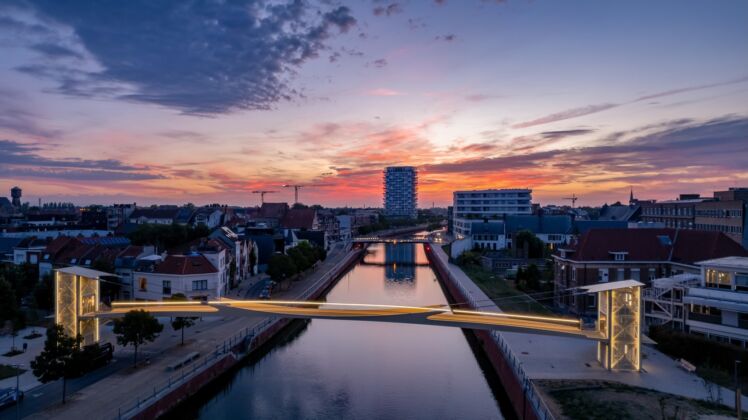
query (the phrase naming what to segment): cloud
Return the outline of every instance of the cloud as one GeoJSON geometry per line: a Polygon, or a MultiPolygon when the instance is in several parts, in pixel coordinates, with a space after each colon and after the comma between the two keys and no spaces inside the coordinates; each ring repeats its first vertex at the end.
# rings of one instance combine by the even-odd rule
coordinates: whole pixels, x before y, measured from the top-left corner
{"type": "Polygon", "coordinates": [[[590,105],[582,107],[570,109],[535,119],[512,125],[513,128],[525,128],[578,117],[600,112],[606,110],[620,106],[620,104],[608,103],[604,103],[602,104],[590,105]]]}
{"type": "Polygon", "coordinates": [[[367,62],[367,66],[369,65],[373,66],[377,68],[383,68],[387,66],[388,65],[388,61],[384,58],[381,58],[368,63],[367,62]]]}
{"type": "Polygon", "coordinates": [[[385,6],[378,6],[373,9],[373,14],[376,16],[390,16],[396,14],[402,13],[403,11],[402,6],[398,3],[392,3],[385,6]]]}
{"type": "Polygon", "coordinates": [[[151,172],[148,167],[128,165],[118,160],[110,159],[101,159],[97,160],[73,158],[49,158],[41,155],[48,147],[38,143],[24,143],[6,139],[0,141],[0,177],[21,177],[30,176],[48,178],[91,180],[133,180],[160,179],[165,177],[151,172]]]}
{"type": "Polygon", "coordinates": [[[507,173],[526,170],[541,171],[560,182],[580,181],[588,178],[603,179],[607,177],[618,179],[636,178],[640,180],[644,177],[655,182],[661,174],[688,172],[690,177],[696,179],[709,173],[722,174],[746,173],[746,158],[748,150],[748,117],[732,116],[708,121],[685,124],[680,121],[668,128],[640,135],[641,130],[632,130],[628,138],[611,145],[600,145],[540,151],[522,154],[513,153],[509,155],[487,158],[474,158],[423,166],[429,173],[442,174],[467,173],[507,173]]]}
{"type": "Polygon", "coordinates": [[[452,42],[456,40],[456,35],[454,34],[446,34],[448,35],[443,35],[437,36],[433,39],[438,40],[439,40],[447,42],[452,42]]]}
{"type": "MultiPolygon", "coordinates": [[[[514,128],[525,128],[592,114],[625,105],[625,103],[604,103],[575,108],[552,114],[532,120],[519,123],[512,126],[514,128]]],[[[669,90],[641,96],[634,99],[627,103],[635,103],[657,98],[665,97],[687,92],[695,91],[717,87],[741,83],[748,81],[748,76],[726,81],[699,85],[669,90]]]]}
{"type": "MultiPolygon", "coordinates": [[[[358,23],[346,6],[311,5],[301,1],[282,2],[241,0],[227,3],[207,2],[153,2],[146,0],[110,3],[73,3],[38,0],[31,0],[27,3],[42,17],[73,29],[82,49],[95,60],[98,68],[45,62],[22,66],[17,70],[58,81],[57,90],[65,95],[96,96],[109,95],[126,100],[160,105],[191,114],[217,114],[239,109],[268,109],[278,102],[298,98],[301,94],[290,86],[290,81],[299,67],[328,49],[327,40],[337,34],[347,32],[358,23]]],[[[76,58],[75,52],[60,43],[56,44],[33,42],[33,49],[48,56],[76,58]]]]}
{"type": "Polygon", "coordinates": [[[18,135],[27,136],[34,138],[54,138],[60,135],[61,131],[47,128],[38,122],[42,118],[29,108],[29,100],[23,95],[15,91],[0,89],[0,128],[11,131],[18,135]]]}
{"type": "Polygon", "coordinates": [[[593,133],[596,130],[590,129],[575,129],[571,130],[566,130],[550,131],[542,132],[541,136],[546,139],[559,139],[568,137],[577,136],[593,133]]]}
{"type": "Polygon", "coordinates": [[[34,44],[29,48],[51,59],[68,58],[83,59],[83,55],[71,49],[61,45],[54,43],[45,42],[41,43],[34,44]]]}
{"type": "Polygon", "coordinates": [[[392,89],[382,88],[375,88],[377,89],[372,89],[365,92],[367,94],[365,95],[374,96],[400,96],[404,94],[400,92],[392,89]]]}

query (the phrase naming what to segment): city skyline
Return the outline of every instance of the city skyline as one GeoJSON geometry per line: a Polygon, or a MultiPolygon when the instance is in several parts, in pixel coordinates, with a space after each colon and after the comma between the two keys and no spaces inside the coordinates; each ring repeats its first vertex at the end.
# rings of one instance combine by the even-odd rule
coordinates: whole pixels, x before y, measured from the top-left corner
{"type": "Polygon", "coordinates": [[[300,202],[330,206],[381,206],[382,168],[409,164],[419,169],[419,199],[422,207],[450,205],[453,191],[489,188],[532,188],[534,202],[564,204],[572,192],[579,197],[578,206],[626,201],[631,187],[640,199],[674,199],[680,192],[705,194],[745,184],[748,174],[744,160],[748,153],[748,56],[743,49],[748,30],[742,19],[748,11],[746,2],[638,2],[612,3],[576,2],[575,7],[542,1],[287,3],[240,2],[232,8],[141,3],[77,6],[37,0],[0,5],[0,50],[5,58],[0,68],[0,196],[17,184],[24,189],[24,201],[71,201],[77,204],[126,202],[252,205],[260,203],[253,190],[279,190],[266,201],[292,201],[293,191],[282,184],[322,185],[300,191],[300,202]]]}

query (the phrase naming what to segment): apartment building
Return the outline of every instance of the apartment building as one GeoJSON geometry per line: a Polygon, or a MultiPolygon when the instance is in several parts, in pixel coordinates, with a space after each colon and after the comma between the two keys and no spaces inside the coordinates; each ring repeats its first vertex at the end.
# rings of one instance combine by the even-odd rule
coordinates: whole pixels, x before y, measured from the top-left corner
{"type": "Polygon", "coordinates": [[[470,235],[472,222],[476,220],[483,220],[489,223],[500,220],[509,215],[532,215],[532,189],[489,189],[487,190],[457,191],[453,192],[453,230],[457,238],[461,239],[470,235]]]}
{"type": "Polygon", "coordinates": [[[417,188],[418,184],[417,169],[411,166],[397,166],[395,167],[387,167],[384,171],[384,212],[387,217],[405,218],[409,218],[413,219],[417,218],[417,188]]]}
{"type": "Polygon", "coordinates": [[[696,205],[711,199],[702,197],[698,194],[681,194],[678,199],[655,202],[641,202],[641,221],[647,223],[663,223],[665,227],[669,228],[690,229],[695,229],[695,213],[696,205]]]}
{"type": "Polygon", "coordinates": [[[746,204],[748,201],[748,188],[731,188],[726,191],[718,191],[714,192],[714,200],[697,203],[695,207],[695,229],[723,232],[729,237],[745,247],[748,247],[748,231],[745,230],[748,223],[748,212],[746,212],[746,204]]]}

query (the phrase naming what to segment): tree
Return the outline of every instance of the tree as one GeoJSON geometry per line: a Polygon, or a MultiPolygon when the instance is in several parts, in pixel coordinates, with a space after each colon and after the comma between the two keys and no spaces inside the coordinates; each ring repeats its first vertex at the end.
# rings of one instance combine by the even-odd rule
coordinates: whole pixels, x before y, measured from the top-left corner
{"type": "Polygon", "coordinates": [[[63,327],[59,324],[55,324],[52,328],[47,329],[45,342],[43,351],[30,363],[33,374],[38,378],[40,382],[45,383],[61,379],[63,380],[62,397],[63,405],[66,401],[66,383],[68,378],[79,376],[85,369],[86,360],[81,349],[82,337],[79,335],[75,337],[71,337],[65,334],[63,327]]]}
{"type": "Polygon", "coordinates": [[[275,281],[280,282],[298,273],[298,269],[292,258],[287,255],[281,254],[274,254],[270,259],[268,265],[267,274],[275,281]]]}
{"type": "Polygon", "coordinates": [[[137,367],[137,355],[139,346],[148,342],[153,342],[158,335],[163,329],[163,326],[149,313],[141,309],[142,310],[133,310],[129,312],[122,318],[114,321],[113,331],[117,338],[117,343],[123,346],[133,345],[134,349],[134,362],[133,366],[137,367]]]}
{"type": "MultiPolygon", "coordinates": [[[[193,326],[195,323],[196,317],[175,317],[171,323],[172,328],[176,331],[181,329],[181,345],[184,346],[184,329],[193,326]]],[[[186,296],[180,293],[171,296],[168,300],[175,301],[186,301],[188,300],[186,296]]]]}
{"type": "Polygon", "coordinates": [[[18,306],[16,296],[14,290],[9,282],[5,280],[1,275],[0,278],[0,327],[7,321],[15,319],[18,310],[18,306]]]}
{"type": "Polygon", "coordinates": [[[517,281],[518,285],[521,290],[532,291],[536,291],[540,290],[540,282],[542,275],[538,268],[535,264],[531,264],[525,269],[520,268],[517,273],[517,281]]]}
{"type": "Polygon", "coordinates": [[[541,258],[544,256],[545,248],[545,244],[534,234],[528,230],[523,230],[516,233],[514,243],[515,256],[525,258],[541,258]]]}
{"type": "Polygon", "coordinates": [[[48,311],[54,309],[54,282],[52,274],[46,274],[42,279],[34,288],[33,294],[37,307],[48,311]]]}

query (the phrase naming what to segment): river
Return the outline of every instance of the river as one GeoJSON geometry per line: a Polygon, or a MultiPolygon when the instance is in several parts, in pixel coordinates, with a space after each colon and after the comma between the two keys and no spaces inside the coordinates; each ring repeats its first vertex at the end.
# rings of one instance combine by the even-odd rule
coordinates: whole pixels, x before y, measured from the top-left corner
{"type": "MultiPolygon", "coordinates": [[[[231,377],[202,393],[178,411],[181,418],[190,417],[209,420],[234,418],[269,419],[499,419],[511,411],[503,401],[504,397],[495,376],[475,352],[461,329],[416,325],[314,319],[310,321],[298,321],[295,330],[278,339],[268,351],[238,369],[231,377]]],[[[427,305],[447,304],[447,300],[420,244],[372,244],[364,258],[336,283],[327,295],[327,301],[380,304],[427,305]]]]}

